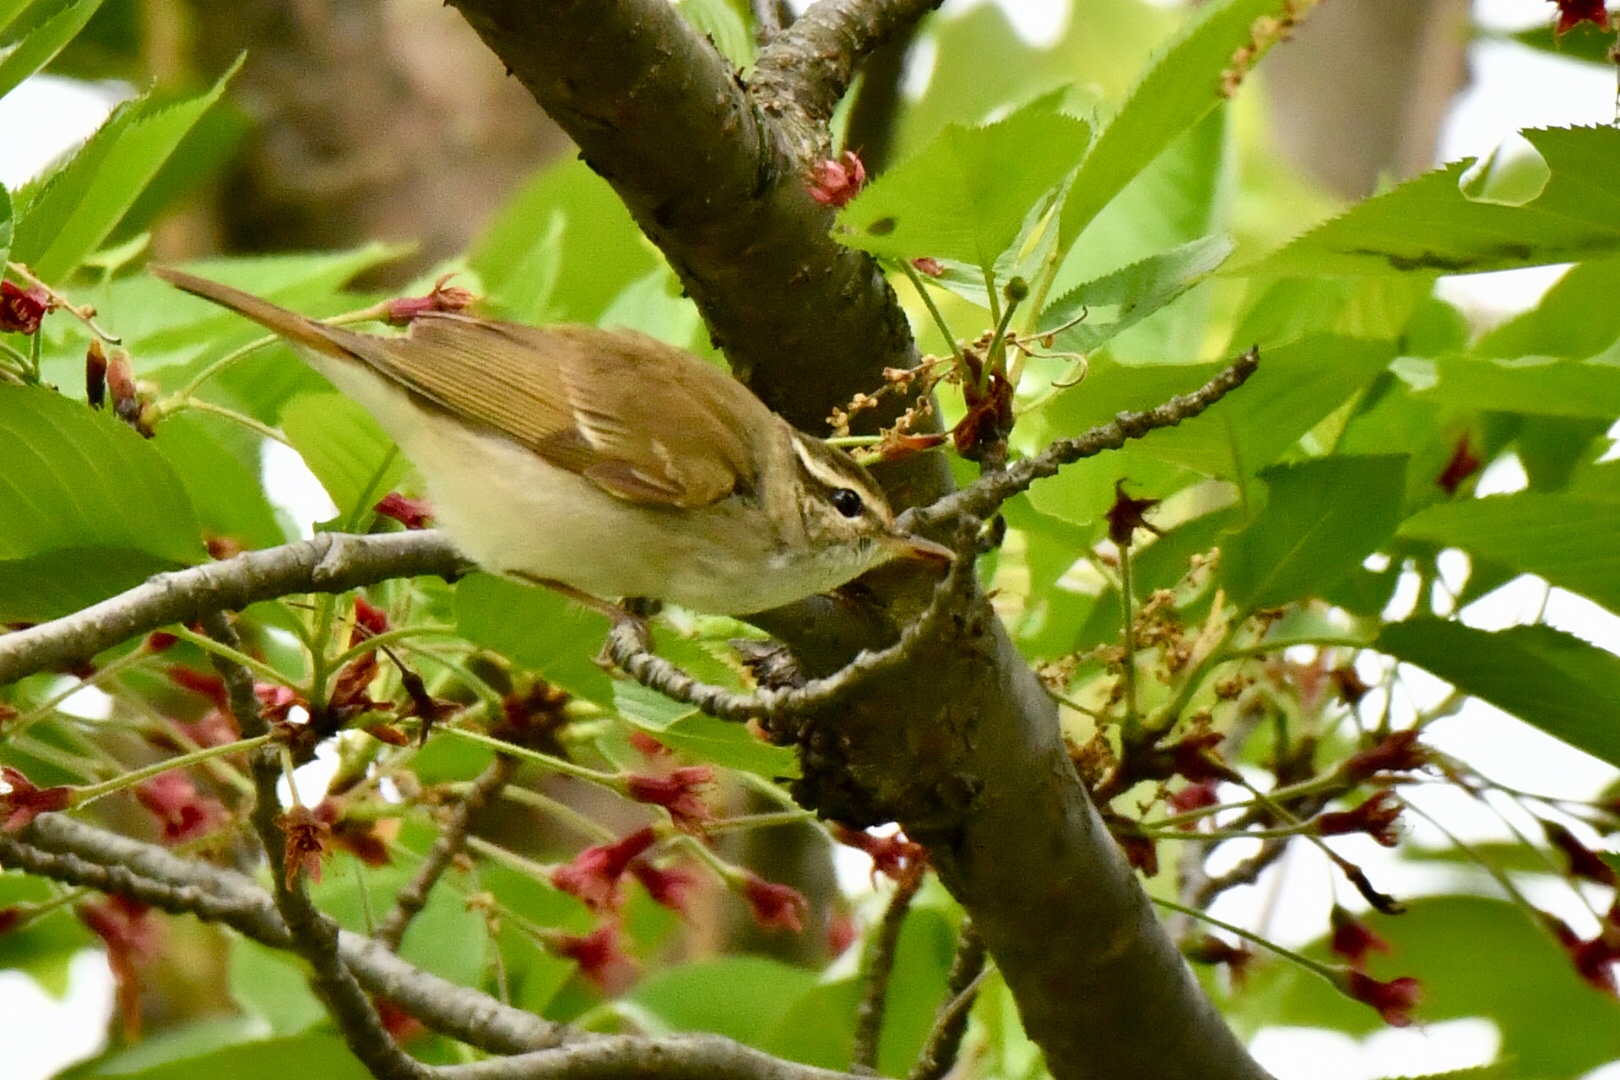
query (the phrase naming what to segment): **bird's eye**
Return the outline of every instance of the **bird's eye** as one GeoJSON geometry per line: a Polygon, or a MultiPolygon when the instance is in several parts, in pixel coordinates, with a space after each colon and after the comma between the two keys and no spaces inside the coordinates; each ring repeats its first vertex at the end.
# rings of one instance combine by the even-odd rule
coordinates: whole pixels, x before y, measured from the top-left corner
{"type": "Polygon", "coordinates": [[[864,509],[864,504],[859,494],[851,489],[843,488],[833,490],[830,496],[831,503],[839,513],[848,518],[858,517],[864,509]]]}

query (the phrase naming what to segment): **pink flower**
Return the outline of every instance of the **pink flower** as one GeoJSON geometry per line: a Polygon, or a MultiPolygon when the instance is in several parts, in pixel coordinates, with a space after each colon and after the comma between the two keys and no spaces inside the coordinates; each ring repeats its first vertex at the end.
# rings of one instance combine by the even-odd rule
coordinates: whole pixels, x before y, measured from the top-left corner
{"type": "Polygon", "coordinates": [[[1351,998],[1369,1005],[1378,1011],[1386,1023],[1395,1027],[1408,1027],[1414,1022],[1410,1012],[1422,1001],[1422,989],[1419,981],[1411,977],[1403,977],[1387,982],[1378,981],[1359,971],[1351,970],[1343,974],[1341,987],[1351,998]]]}
{"type": "Polygon", "coordinates": [[[663,807],[669,812],[676,826],[688,833],[701,834],[705,823],[713,817],[710,808],[697,793],[698,789],[709,786],[714,782],[715,772],[711,766],[686,766],[673,770],[668,776],[662,777],[640,774],[631,774],[626,777],[626,792],[632,800],[663,807]]]}
{"type": "Polygon", "coordinates": [[[1353,810],[1321,814],[1315,819],[1319,835],[1324,836],[1363,833],[1369,835],[1382,846],[1393,847],[1398,843],[1399,835],[1395,825],[1404,805],[1399,798],[1389,791],[1378,791],[1353,810]]]}
{"type": "Polygon", "coordinates": [[[552,939],[552,949],[556,954],[575,961],[579,966],[579,973],[605,994],[614,995],[627,988],[634,980],[637,968],[633,959],[621,949],[619,942],[619,924],[610,920],[588,935],[557,934],[552,939]]]}
{"type": "Polygon", "coordinates": [[[64,786],[38,788],[19,771],[7,766],[0,769],[0,773],[10,790],[0,794],[0,814],[5,816],[0,828],[7,832],[16,832],[26,827],[40,814],[62,810],[71,805],[73,790],[64,786]]]}
{"type": "Polygon", "coordinates": [[[854,198],[866,181],[865,166],[854,152],[845,150],[838,160],[827,159],[814,163],[811,167],[811,177],[806,186],[811,198],[824,205],[842,207],[854,198]]]}
{"type": "Polygon", "coordinates": [[[601,912],[617,910],[623,901],[619,891],[619,880],[633,861],[656,842],[656,836],[652,828],[644,828],[615,842],[583,849],[572,862],[553,869],[549,877],[553,886],[576,897],[593,910],[601,912]]]}
{"type": "Polygon", "coordinates": [[[1333,952],[1345,958],[1352,969],[1363,970],[1367,953],[1371,951],[1390,953],[1392,949],[1388,943],[1345,909],[1335,904],[1330,914],[1332,930],[1331,947],[1333,952]]]}
{"type": "Polygon", "coordinates": [[[910,841],[901,833],[882,836],[836,824],[833,830],[834,838],[839,842],[862,851],[873,859],[873,873],[881,873],[896,880],[914,867],[927,863],[927,852],[922,846],[910,841]]]}
{"type": "Polygon", "coordinates": [[[385,320],[394,325],[405,325],[424,314],[436,312],[459,312],[470,306],[477,299],[472,292],[463,288],[446,285],[455,274],[445,274],[438,279],[429,294],[424,296],[397,298],[387,302],[385,320]]]}
{"type": "Polygon", "coordinates": [[[802,894],[788,886],[768,882],[746,871],[743,880],[743,891],[756,923],[764,929],[785,928],[797,932],[803,931],[802,918],[808,911],[808,902],[802,894]]]}
{"type": "Polygon", "coordinates": [[[655,903],[670,909],[685,917],[690,918],[691,895],[698,885],[695,875],[677,866],[661,870],[645,859],[639,859],[631,864],[630,871],[642,885],[655,903]]]}
{"type": "Polygon", "coordinates": [[[135,789],[135,797],[161,824],[165,844],[176,844],[205,835],[226,819],[228,812],[219,799],[201,794],[190,777],[180,769],[160,774],[135,789]]]}
{"type": "Polygon", "coordinates": [[[426,528],[431,524],[434,515],[430,504],[425,500],[409,498],[397,492],[390,492],[372,507],[379,515],[390,518],[412,530],[426,528]]]}

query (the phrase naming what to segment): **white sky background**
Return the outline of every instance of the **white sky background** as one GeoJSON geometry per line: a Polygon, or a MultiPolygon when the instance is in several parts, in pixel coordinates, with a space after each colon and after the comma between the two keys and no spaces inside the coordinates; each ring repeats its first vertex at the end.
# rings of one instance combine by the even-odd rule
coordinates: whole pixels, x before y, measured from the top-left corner
{"type": "MultiPolygon", "coordinates": [[[[1614,73],[1507,44],[1486,42],[1472,47],[1474,83],[1456,102],[1442,135],[1439,160],[1487,154],[1508,135],[1522,127],[1614,123],[1616,86],[1614,73]]],[[[1334,1033],[1293,1029],[1263,1030],[1251,1045],[1258,1059],[1281,1078],[1348,1080],[1429,1073],[1483,1064],[1494,1057],[1499,1039],[1489,1021],[1465,1020],[1416,1029],[1384,1030],[1360,1042],[1334,1033]]],[[[12,1080],[39,1080],[100,1047],[112,1002],[111,978],[99,953],[85,953],[74,960],[67,996],[53,1000],[25,975],[0,971],[0,1072],[12,1080]]],[[[1488,776],[1516,787],[1577,796],[1596,792],[1615,777],[1615,770],[1487,706],[1471,703],[1462,712],[1429,728],[1430,742],[1473,763],[1488,776]]],[[[99,86],[36,76],[0,101],[0,182],[15,188],[92,130],[125,90],[118,84],[99,86]]],[[[1262,931],[1284,944],[1298,944],[1321,936],[1331,898],[1319,854],[1302,846],[1286,860],[1281,878],[1223,896],[1214,913],[1252,927],[1266,910],[1262,931]]],[[[1497,318],[1532,306],[1562,269],[1537,268],[1445,280],[1440,286],[1446,298],[1497,318]]],[[[1555,589],[1546,600],[1546,622],[1620,653],[1620,620],[1579,597],[1555,589]]],[[[267,477],[274,497],[293,507],[305,523],[331,516],[330,502],[295,458],[267,455],[267,477]]],[[[1542,604],[1547,591],[1541,582],[1523,577],[1465,611],[1469,624],[1494,629],[1527,620],[1542,604]]],[[[1388,891],[1407,894],[1445,886],[1370,843],[1348,852],[1388,891]]],[[[1026,39],[1051,41],[1063,31],[1067,7],[1061,0],[998,0],[1026,39]]],[[[1412,800],[1441,813],[1464,840],[1505,837],[1499,821],[1437,788],[1429,798],[1412,800]]],[[[1491,29],[1514,30],[1548,22],[1553,7],[1542,0],[1475,0],[1476,17],[1491,29]]],[[[1550,890],[1536,899],[1588,935],[1592,918],[1565,893],[1550,890]]],[[[1481,494],[1523,486],[1523,472],[1512,461],[1495,465],[1480,482],[1481,494]]],[[[863,856],[839,848],[849,858],[839,874],[853,892],[867,887],[868,869],[863,856]]],[[[1444,687],[1419,673],[1413,681],[1420,703],[1437,699],[1444,687]]],[[[1410,814],[1413,840],[1438,847],[1444,840],[1410,814]]],[[[1620,1063],[1589,1074],[1586,1080],[1620,1080],[1620,1063]]],[[[964,10],[984,0],[947,0],[945,11],[964,10]]]]}

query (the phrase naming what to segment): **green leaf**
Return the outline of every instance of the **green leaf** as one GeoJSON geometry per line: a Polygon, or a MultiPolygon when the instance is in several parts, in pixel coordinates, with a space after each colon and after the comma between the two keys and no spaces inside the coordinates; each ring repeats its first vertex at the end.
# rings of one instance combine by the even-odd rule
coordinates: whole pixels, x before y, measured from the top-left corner
{"type": "Polygon", "coordinates": [[[1620,167],[1620,129],[1609,127],[1533,130],[1522,133],[1548,165],[1551,174],[1539,196],[1519,206],[1470,200],[1459,187],[1473,161],[1454,162],[1365,201],[1238,272],[1273,272],[1302,274],[1467,273],[1581,260],[1620,251],[1620,195],[1610,181],[1620,167]]]}
{"type": "Polygon", "coordinates": [[[182,412],[163,421],[152,443],[179,476],[197,512],[203,528],[209,535],[231,537],[251,548],[273,546],[287,539],[261,486],[259,464],[260,438],[222,418],[182,412]]]}
{"type": "Polygon", "coordinates": [[[757,52],[757,47],[752,34],[737,11],[728,0],[681,0],[677,9],[698,31],[709,36],[717,50],[737,69],[744,71],[751,67],[757,52]]]}
{"type": "Polygon", "coordinates": [[[206,559],[197,518],[180,480],[158,452],[128,426],[46,389],[0,385],[0,500],[0,559],[17,559],[58,550],[96,546],[130,549],[178,564],[206,559]]]}
{"type": "Polygon", "coordinates": [[[661,742],[694,758],[729,768],[742,770],[770,779],[799,776],[797,756],[791,747],[772,745],[762,741],[743,725],[722,721],[705,715],[690,706],[674,702],[634,682],[618,681],[613,684],[614,705],[619,714],[637,727],[655,734],[661,742]]]}
{"type": "Polygon", "coordinates": [[[96,134],[34,194],[18,224],[11,258],[28,263],[37,275],[50,282],[62,279],[105,241],[148,183],[202,115],[216,102],[241,63],[239,59],[207,93],[164,106],[151,94],[120,106],[96,134]]]}
{"type": "MultiPolygon", "coordinates": [[[[0,936],[0,970],[15,971],[26,975],[45,991],[60,999],[68,992],[70,984],[70,962],[75,955],[100,943],[79,920],[66,910],[60,910],[0,936]]],[[[44,879],[8,872],[0,876],[0,909],[19,903],[36,903],[52,899],[44,879]]]]}
{"type": "Polygon", "coordinates": [[[1559,33],[1551,26],[1545,25],[1510,35],[1511,39],[1521,44],[1559,56],[1601,64],[1606,68],[1613,66],[1609,51],[1614,43],[1613,34],[1594,23],[1583,21],[1565,33],[1559,33]]]}
{"type": "Polygon", "coordinates": [[[1620,339],[1620,306],[1611,302],[1620,291],[1620,259],[1595,259],[1572,267],[1543,295],[1539,303],[1482,335],[1472,351],[1480,357],[1509,359],[1531,355],[1544,355],[1576,359],[1597,356],[1620,339]]]}
{"type": "Polygon", "coordinates": [[[540,173],[495,217],[469,251],[468,262],[493,300],[507,306],[503,313],[518,318],[536,304],[536,270],[552,257],[545,249],[556,246],[557,278],[544,302],[562,320],[593,323],[611,300],[630,282],[648,274],[660,261],[611,187],[573,154],[540,173]],[[551,237],[551,228],[560,212],[564,224],[560,241],[551,237]]]}
{"type": "MultiPolygon", "coordinates": [[[[1312,334],[1331,333],[1347,337],[1392,341],[1402,337],[1418,309],[1432,296],[1432,282],[1416,275],[1399,276],[1337,278],[1320,276],[1261,279],[1250,283],[1256,293],[1229,340],[1227,351],[1235,352],[1256,344],[1271,348],[1312,334]]],[[[1453,347],[1460,348],[1467,343],[1468,329],[1465,321],[1453,347]]],[[[1429,355],[1409,346],[1416,355],[1429,355]]]]}
{"type": "Polygon", "coordinates": [[[1121,110],[1102,131],[1080,168],[1061,217],[1060,246],[1067,247],[1124,187],[1174,141],[1226,100],[1222,93],[1223,73],[1231,71],[1237,50],[1260,45],[1250,60],[1257,60],[1275,40],[1255,41],[1251,35],[1255,22],[1263,16],[1277,15],[1286,5],[1282,0],[1228,0],[1201,5],[1133,90],[1121,110]]]}
{"type": "Polygon", "coordinates": [[[606,635],[606,619],[548,589],[525,585],[487,574],[473,574],[459,583],[456,589],[457,630],[469,640],[492,649],[533,670],[570,693],[608,706],[614,700],[613,681],[593,661],[606,635]]]}
{"type": "Polygon", "coordinates": [[[370,1075],[336,1035],[310,1033],[281,1038],[250,1039],[252,1027],[263,1023],[253,1018],[230,1018],[201,1023],[170,1036],[159,1036],[144,1044],[61,1074],[61,1080],[82,1080],[115,1076],[131,1080],[264,1080],[284,1080],[291,1076],[319,1077],[323,1080],[369,1080],[370,1075]]]}
{"type": "Polygon", "coordinates": [[[1460,409],[1487,410],[1555,417],[1588,418],[1611,420],[1620,416],[1620,365],[1612,355],[1586,361],[1531,355],[1508,360],[1479,359],[1463,356],[1447,356],[1436,361],[1437,384],[1417,391],[1415,396],[1432,398],[1448,406],[1460,409]]]}
{"type": "Polygon", "coordinates": [[[764,957],[732,956],[681,964],[648,977],[621,1000],[631,1018],[653,1035],[698,1031],[722,1035],[748,1045],[755,1045],[764,1033],[776,1025],[802,994],[816,985],[817,979],[813,972],[764,957]]]}
{"type": "Polygon", "coordinates": [[[1056,110],[1055,100],[1045,97],[992,124],[980,128],[948,127],[925,149],[875,180],[839,214],[838,239],[847,245],[892,258],[930,256],[968,261],[987,271],[1015,239],[1031,206],[1063,179],[1081,157],[1090,134],[1087,125],[1056,110]]]}
{"type": "Polygon", "coordinates": [[[38,622],[62,617],[141,584],[154,574],[178,568],[182,563],[130,548],[93,546],[58,549],[15,559],[0,559],[0,622],[38,622]]]}
{"type": "Polygon", "coordinates": [[[398,486],[407,466],[392,440],[362,406],[342,394],[304,394],[290,401],[281,415],[282,431],[322,484],[345,520],[357,520],[356,515],[398,486]]]}
{"type": "Polygon", "coordinates": [[[6,31],[22,12],[30,6],[32,0],[0,0],[0,32],[6,31]]]}
{"type": "Polygon", "coordinates": [[[1614,765],[1620,764],[1620,657],[1548,626],[1521,626],[1494,633],[1474,629],[1456,622],[1422,617],[1385,626],[1373,647],[1420,667],[1565,742],[1614,765]]]}
{"type": "Polygon", "coordinates": [[[1611,609],[1620,612],[1620,547],[1614,540],[1620,533],[1620,500],[1525,491],[1512,494],[1438,504],[1408,519],[1401,527],[1401,536],[1458,547],[1481,558],[1545,578],[1552,583],[1586,596],[1611,609]]]}
{"type": "Polygon", "coordinates": [[[1269,487],[1269,503],[1244,532],[1233,538],[1225,553],[1225,578],[1230,594],[1241,609],[1251,611],[1310,596],[1349,573],[1388,538],[1397,526],[1405,488],[1407,459],[1403,456],[1328,457],[1269,469],[1259,474],[1269,487]]]}
{"type": "MultiPolygon", "coordinates": [[[[1400,917],[1365,916],[1372,930],[1394,947],[1391,955],[1372,954],[1368,974],[1379,980],[1411,975],[1421,980],[1424,1000],[1415,1013],[1420,1022],[1435,1023],[1460,1017],[1483,1017],[1493,1022],[1501,1035],[1500,1059],[1513,1063],[1512,1076],[1572,1080],[1620,1056],[1620,1002],[1583,982],[1566,952],[1522,909],[1507,901],[1468,896],[1414,898],[1400,917]]],[[[1349,999],[1315,974],[1280,963],[1262,968],[1238,1003],[1244,1025],[1271,1024],[1322,1027],[1359,1035],[1385,1028],[1374,1009],[1349,999]]],[[[1312,956],[1328,958],[1325,941],[1304,950],[1312,956]]]]}
{"type": "MultiPolygon", "coordinates": [[[[25,79],[39,71],[82,29],[101,4],[103,0],[71,0],[33,28],[0,61],[0,97],[4,97],[25,79]]],[[[5,13],[4,23],[8,23],[16,16],[19,5],[13,5],[11,10],[5,13]]]]}
{"type": "Polygon", "coordinates": [[[1217,235],[1202,238],[1139,261],[1117,271],[1075,287],[1042,311],[1039,334],[1044,334],[1086,312],[1080,323],[1058,334],[1054,345],[1065,350],[1087,353],[1176,299],[1220,266],[1230,254],[1233,246],[1229,236],[1217,235]]]}
{"type": "Polygon", "coordinates": [[[848,977],[818,984],[792,1002],[779,1022],[761,1036],[758,1047],[776,1056],[809,1065],[841,1071],[848,1070],[853,1045],[855,1014],[863,995],[864,979],[848,977]]]}
{"type": "Polygon", "coordinates": [[[1263,353],[1258,371],[1242,386],[1202,416],[1171,429],[1155,432],[1141,442],[1141,452],[1185,465],[1209,476],[1236,479],[1252,474],[1279,459],[1312,428],[1364,389],[1395,355],[1393,344],[1318,334],[1263,353]]]}
{"type": "Polygon", "coordinates": [[[0,265],[8,258],[13,235],[14,222],[13,217],[13,206],[10,193],[0,184],[0,265]]]}
{"type": "Polygon", "coordinates": [[[328,1015],[322,1005],[310,992],[306,967],[295,955],[268,947],[234,934],[230,939],[229,987],[232,998],[244,1011],[267,1022],[272,1035],[283,1036],[300,1034],[323,1022],[328,1015]]]}

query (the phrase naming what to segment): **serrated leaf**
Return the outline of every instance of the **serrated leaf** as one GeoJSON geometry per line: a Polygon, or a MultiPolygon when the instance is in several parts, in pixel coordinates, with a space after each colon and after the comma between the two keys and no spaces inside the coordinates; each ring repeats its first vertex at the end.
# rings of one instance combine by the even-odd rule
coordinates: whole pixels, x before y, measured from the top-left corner
{"type": "Polygon", "coordinates": [[[216,102],[241,63],[240,58],[206,93],[165,106],[149,95],[120,106],[83,147],[36,190],[18,222],[11,258],[26,263],[45,281],[61,280],[106,240],[149,182],[201,116],[216,102]]]}
{"type": "Polygon", "coordinates": [[[547,589],[525,585],[487,574],[472,574],[456,586],[457,630],[469,640],[494,650],[535,671],[554,684],[578,696],[606,705],[614,701],[613,682],[594,661],[608,629],[605,618],[547,589]]]}
{"type": "Polygon", "coordinates": [[[1282,0],[1229,0],[1202,5],[1142,78],[1116,116],[1103,129],[1079,170],[1061,217],[1060,246],[1067,247],[1120,191],[1167,147],[1226,100],[1222,93],[1223,73],[1233,69],[1235,55],[1241,49],[1260,46],[1248,59],[1256,61],[1275,40],[1256,40],[1251,36],[1257,19],[1278,14],[1287,6],[1282,0]]]}
{"type": "Polygon", "coordinates": [[[391,438],[362,406],[341,394],[304,394],[289,402],[281,416],[282,430],[319,480],[345,519],[350,519],[399,485],[406,466],[391,438]]]}
{"type": "MultiPolygon", "coordinates": [[[[102,0],[71,0],[27,33],[0,61],[0,98],[7,94],[24,80],[41,69],[75,37],[101,5],[102,0]]],[[[13,4],[0,25],[9,24],[21,8],[13,4]]]]}
{"type": "Polygon", "coordinates": [[[173,416],[162,422],[152,444],[178,474],[197,512],[203,529],[211,535],[229,537],[253,548],[272,546],[287,540],[260,483],[259,453],[262,440],[245,429],[217,418],[193,412],[173,416]]]}
{"type": "Polygon", "coordinates": [[[1272,467],[1259,474],[1270,490],[1266,507],[1244,531],[1232,539],[1225,552],[1224,577],[1231,599],[1242,609],[1250,611],[1312,596],[1358,566],[1396,530],[1405,489],[1407,459],[1403,456],[1338,457],[1272,467]]]}
{"type": "Polygon", "coordinates": [[[0,0],[0,32],[6,31],[21,13],[30,6],[31,0],[0,0]]]}
{"type": "Polygon", "coordinates": [[[1404,272],[1458,274],[1582,260],[1620,252],[1620,197],[1610,180],[1620,168],[1620,129],[1605,127],[1530,130],[1522,133],[1548,165],[1549,177],[1539,196],[1518,207],[1470,200],[1458,187],[1473,161],[1454,162],[1365,201],[1236,273],[1353,274],[1404,272]]]}
{"type": "Polygon", "coordinates": [[[1620,766],[1620,657],[1570,635],[1546,626],[1522,626],[1491,633],[1446,620],[1421,618],[1385,626],[1372,647],[1426,670],[1470,694],[1516,716],[1535,727],[1610,764],[1620,766]]]}
{"type": "Polygon", "coordinates": [[[898,258],[930,256],[960,260],[989,271],[1018,235],[1027,212],[1044,194],[1059,184],[1080,159],[1089,138],[1089,126],[1058,111],[1051,97],[1038,100],[992,124],[976,128],[950,126],[918,154],[876,179],[839,214],[837,237],[842,243],[882,256],[898,258]]]}
{"type": "Polygon", "coordinates": [[[1202,238],[1139,261],[1121,269],[1075,287],[1046,308],[1041,314],[1039,335],[1048,333],[1085,312],[1084,319],[1056,336],[1055,347],[1082,353],[1089,352],[1176,299],[1221,265],[1234,248],[1229,236],[1219,235],[1202,238]]]}
{"type": "Polygon", "coordinates": [[[1620,547],[1614,540],[1620,533],[1620,501],[1571,495],[1526,491],[1434,505],[1402,523],[1401,536],[1457,547],[1481,558],[1545,578],[1552,583],[1586,596],[1611,609],[1620,612],[1620,547]]]}
{"type": "Polygon", "coordinates": [[[43,388],[0,386],[0,496],[0,559],[18,559],[72,547],[96,546],[134,550],[177,564],[205,559],[197,517],[178,478],[154,448],[124,424],[43,388]]]}
{"type": "Polygon", "coordinates": [[[1530,355],[1545,355],[1575,359],[1597,356],[1620,339],[1620,306],[1611,301],[1620,291],[1620,259],[1594,259],[1572,267],[1552,285],[1536,305],[1483,334],[1472,350],[1479,357],[1508,359],[1530,355]]]}

